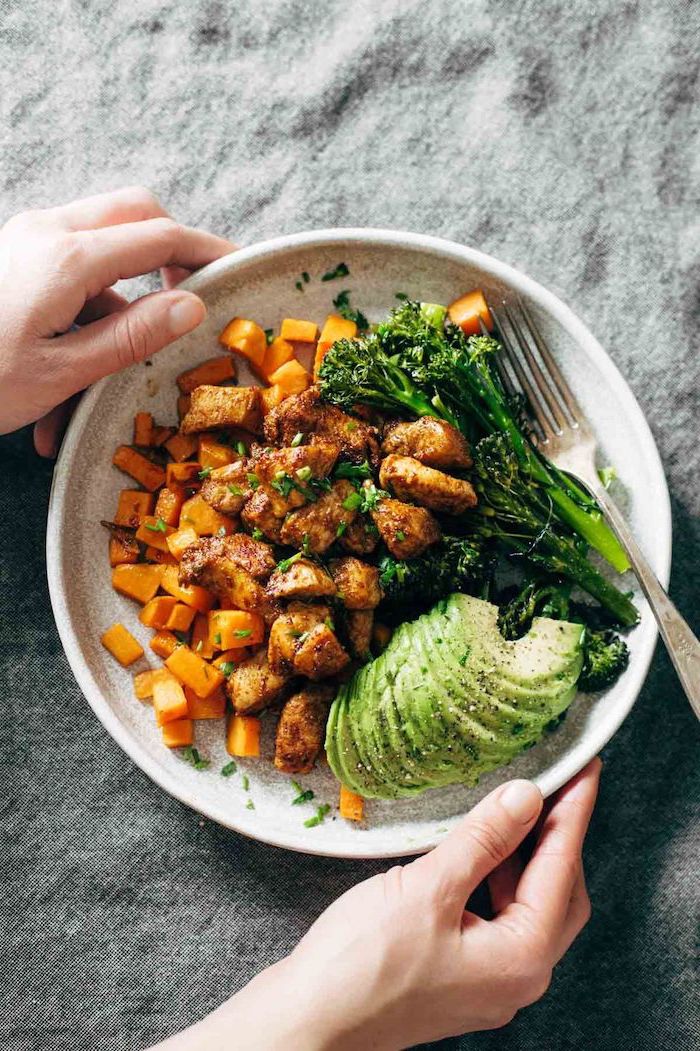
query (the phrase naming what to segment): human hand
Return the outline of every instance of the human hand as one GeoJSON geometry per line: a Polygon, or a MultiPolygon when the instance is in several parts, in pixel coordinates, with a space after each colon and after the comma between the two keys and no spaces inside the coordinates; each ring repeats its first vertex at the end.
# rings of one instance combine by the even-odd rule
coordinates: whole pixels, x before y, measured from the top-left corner
{"type": "Polygon", "coordinates": [[[389,1051],[465,1032],[498,1028],[508,1023],[520,1009],[540,998],[549,986],[553,969],[587,922],[590,912],[581,859],[582,845],[596,798],[601,766],[597,758],[555,796],[538,826],[544,800],[530,781],[512,781],[486,796],[436,849],[406,866],[397,866],[352,888],[325,911],[289,957],[265,971],[208,1019],[163,1045],[163,1051],[244,1049],[274,1051],[293,1047],[303,1051],[389,1051]],[[488,921],[464,909],[470,894],[487,879],[494,916],[488,921]],[[534,828],[534,847],[525,864],[517,850],[534,828]]]}
{"type": "Polygon", "coordinates": [[[147,190],[133,187],[48,209],[25,212],[10,219],[0,231],[0,434],[38,420],[34,431],[35,446],[41,455],[55,455],[62,425],[68,413],[71,396],[105,376],[148,357],[197,326],[205,317],[204,303],[192,293],[168,289],[191,271],[234,250],[235,246],[220,237],[177,224],[147,190]],[[161,267],[166,290],[150,294],[130,304],[111,287],[119,280],[144,274],[161,267]]]}

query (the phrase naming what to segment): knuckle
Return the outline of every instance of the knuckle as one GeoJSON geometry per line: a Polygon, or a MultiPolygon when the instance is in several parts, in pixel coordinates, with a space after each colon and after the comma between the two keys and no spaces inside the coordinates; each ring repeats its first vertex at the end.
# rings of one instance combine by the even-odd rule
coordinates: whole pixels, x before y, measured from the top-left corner
{"type": "Polygon", "coordinates": [[[83,260],[85,255],[85,247],[81,239],[73,233],[68,233],[61,232],[53,241],[51,248],[51,255],[55,264],[63,269],[73,268],[83,260]]]}
{"type": "Polygon", "coordinates": [[[160,203],[157,197],[148,187],[138,184],[128,188],[126,192],[129,197],[136,205],[140,206],[145,210],[151,210],[155,208],[160,208],[160,203]]]}
{"type": "Polygon", "coordinates": [[[527,1006],[536,1002],[542,998],[550,987],[552,978],[552,972],[551,968],[543,967],[538,967],[530,974],[526,978],[523,982],[520,990],[521,994],[519,998],[521,1006],[527,1006]]]}
{"type": "Polygon", "coordinates": [[[169,217],[159,217],[152,220],[155,229],[166,245],[173,246],[177,241],[181,232],[181,226],[173,219],[169,217]]]}
{"type": "Polygon", "coordinates": [[[497,1012],[489,1022],[488,1028],[494,1030],[503,1028],[510,1024],[514,1019],[518,1011],[507,1008],[498,1012],[497,1012]]]}
{"type": "Polygon", "coordinates": [[[511,851],[510,845],[501,831],[492,825],[480,820],[474,820],[470,826],[469,832],[472,840],[496,865],[504,860],[511,851]]]}

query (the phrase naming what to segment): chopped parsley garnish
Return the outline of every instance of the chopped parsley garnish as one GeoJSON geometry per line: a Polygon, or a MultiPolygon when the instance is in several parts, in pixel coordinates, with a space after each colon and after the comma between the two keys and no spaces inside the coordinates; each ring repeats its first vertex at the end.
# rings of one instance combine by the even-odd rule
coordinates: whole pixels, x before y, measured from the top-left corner
{"type": "Polygon", "coordinates": [[[186,746],[179,750],[182,758],[197,770],[202,770],[207,769],[210,765],[210,760],[201,757],[197,749],[192,746],[186,746]]]}
{"type": "Polygon", "coordinates": [[[363,486],[361,493],[361,501],[360,512],[366,513],[376,508],[377,504],[383,499],[388,497],[389,494],[385,491],[377,488],[372,481],[367,485],[363,486]]]}
{"type": "Polygon", "coordinates": [[[338,278],[348,276],[350,272],[348,267],[344,262],[340,262],[333,270],[329,271],[322,275],[321,280],[322,282],[326,282],[334,280],[338,278]]]}
{"type": "Polygon", "coordinates": [[[247,474],[247,479],[248,483],[253,490],[257,490],[260,484],[260,480],[256,474],[252,472],[247,474]]]}
{"type": "Polygon", "coordinates": [[[292,439],[290,443],[291,447],[295,448],[301,445],[304,439],[304,432],[298,432],[292,439]]]}
{"type": "Polygon", "coordinates": [[[363,496],[358,492],[353,492],[348,495],[342,503],[343,509],[350,511],[358,510],[363,502],[363,496]]]}
{"type": "Polygon", "coordinates": [[[248,791],[250,784],[249,778],[246,774],[242,774],[242,786],[244,791],[248,791]]]}
{"type": "Polygon", "coordinates": [[[250,810],[254,810],[255,806],[253,800],[249,798],[246,803],[246,809],[250,810]]]}
{"type": "Polygon", "coordinates": [[[270,345],[273,340],[274,334],[274,330],[270,328],[264,330],[265,335],[267,344],[270,345]]]}
{"type": "Polygon", "coordinates": [[[304,271],[301,275],[303,282],[307,284],[310,282],[310,276],[308,272],[304,271]]]}
{"type": "Polygon", "coordinates": [[[214,642],[219,646],[221,646],[222,640],[222,638],[221,633],[216,632],[214,636],[214,642]]]}
{"type": "Polygon", "coordinates": [[[202,480],[206,479],[211,474],[212,468],[210,467],[206,467],[198,472],[198,479],[202,480]]]}
{"type": "Polygon", "coordinates": [[[459,657],[458,662],[461,666],[465,666],[469,659],[471,650],[468,649],[459,657]]]}
{"type": "Polygon", "coordinates": [[[236,638],[249,638],[252,634],[252,629],[235,629],[232,635],[236,638]]]}
{"type": "Polygon", "coordinates": [[[221,776],[227,778],[231,776],[235,773],[237,769],[237,765],[235,761],[232,760],[223,767],[220,772],[221,776]]]}
{"type": "Polygon", "coordinates": [[[399,541],[405,541],[406,537],[406,534],[401,530],[397,530],[395,536],[395,538],[399,541]]]}
{"type": "Polygon", "coordinates": [[[369,464],[366,459],[362,464],[342,463],[337,466],[334,472],[334,477],[339,479],[363,480],[372,478],[372,472],[369,464]]]}
{"type": "Polygon", "coordinates": [[[304,823],[304,827],[310,828],[317,826],[322,823],[325,817],[330,810],[330,804],[321,804],[317,809],[316,814],[308,819],[304,823]]]}
{"type": "Polygon", "coordinates": [[[342,290],[333,301],[333,303],[341,317],[355,322],[360,330],[367,330],[369,327],[369,322],[365,316],[361,311],[351,308],[349,300],[349,290],[342,290]]]}
{"type": "Polygon", "coordinates": [[[347,522],[343,519],[339,524],[336,530],[336,537],[339,538],[343,536],[347,529],[347,522]]]}
{"type": "Polygon", "coordinates": [[[230,493],[235,496],[239,496],[243,495],[243,489],[239,486],[235,484],[228,484],[227,488],[230,493]]]}
{"type": "Polygon", "coordinates": [[[302,558],[302,552],[297,552],[293,555],[280,561],[277,565],[277,570],[284,573],[295,563],[302,558]]]}
{"type": "Polygon", "coordinates": [[[231,675],[235,668],[235,663],[230,661],[226,661],[218,665],[219,669],[223,675],[227,678],[231,675]]]}
{"type": "Polygon", "coordinates": [[[253,539],[259,540],[263,539],[264,535],[261,529],[257,527],[254,527],[251,534],[253,539]]]}
{"type": "Polygon", "coordinates": [[[348,433],[352,433],[357,430],[359,425],[356,421],[351,420],[345,425],[345,429],[348,433]]]}
{"type": "Polygon", "coordinates": [[[296,281],[295,283],[295,287],[299,292],[303,292],[303,285],[301,281],[296,281]]]}
{"type": "Polygon", "coordinates": [[[405,302],[409,300],[409,298],[405,293],[401,292],[396,292],[395,294],[395,298],[400,301],[405,302]]]}
{"type": "Polygon", "coordinates": [[[314,792],[309,789],[303,791],[293,799],[291,805],[300,805],[309,801],[314,798],[314,792]]]}
{"type": "Polygon", "coordinates": [[[244,457],[247,456],[248,452],[246,445],[243,441],[238,441],[236,444],[236,449],[239,454],[244,457]]]}
{"type": "Polygon", "coordinates": [[[167,533],[167,526],[165,522],[162,518],[158,517],[154,523],[145,523],[147,529],[153,532],[167,533]]]}

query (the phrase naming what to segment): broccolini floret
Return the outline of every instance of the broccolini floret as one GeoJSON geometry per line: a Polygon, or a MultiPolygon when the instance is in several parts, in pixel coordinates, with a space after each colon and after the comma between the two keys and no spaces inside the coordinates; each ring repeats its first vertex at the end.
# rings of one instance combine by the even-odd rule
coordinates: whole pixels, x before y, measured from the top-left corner
{"type": "Polygon", "coordinates": [[[582,690],[592,692],[606,689],[612,685],[627,667],[629,660],[629,650],[624,640],[610,629],[602,630],[587,629],[584,638],[584,661],[578,685],[582,690]]]}
{"type": "Polygon", "coordinates": [[[466,537],[444,536],[441,541],[428,548],[421,556],[405,561],[400,561],[387,554],[379,560],[380,581],[384,594],[383,611],[394,609],[405,612],[407,607],[416,610],[425,609],[453,592],[479,593],[492,573],[492,561],[482,548],[466,537]]]}
{"type": "Polygon", "coordinates": [[[561,581],[540,579],[527,579],[516,593],[500,606],[498,623],[500,631],[507,640],[515,640],[527,633],[535,616],[541,616],[564,620],[568,619],[571,585],[561,581]]]}

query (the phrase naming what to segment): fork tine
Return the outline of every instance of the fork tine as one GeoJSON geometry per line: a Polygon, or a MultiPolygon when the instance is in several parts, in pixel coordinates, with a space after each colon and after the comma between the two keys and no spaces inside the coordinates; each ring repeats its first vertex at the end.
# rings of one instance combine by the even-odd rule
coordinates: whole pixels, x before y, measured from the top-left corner
{"type": "Polygon", "coordinates": [[[567,408],[573,421],[580,424],[585,418],[582,410],[547,346],[529,310],[522,299],[518,298],[518,304],[526,322],[529,331],[536,345],[542,359],[548,370],[552,380],[567,408]]]}
{"type": "MultiPolygon", "coordinates": [[[[494,359],[499,376],[508,395],[512,397],[516,395],[516,389],[510,376],[500,356],[496,355],[494,359]]],[[[479,324],[482,336],[490,336],[491,334],[480,316],[479,319],[479,324]]]]}
{"type": "Polygon", "coordinates": [[[508,305],[504,303],[504,310],[517,339],[522,354],[526,361],[539,392],[546,402],[557,431],[561,433],[562,429],[568,425],[565,412],[557,398],[555,391],[548,383],[531,349],[520,325],[508,305]]]}
{"type": "Polygon", "coordinates": [[[528,401],[531,412],[538,424],[545,442],[555,435],[551,424],[539,401],[523,368],[511,337],[506,330],[498,311],[492,309],[492,314],[496,319],[501,340],[508,360],[528,401]]]}

